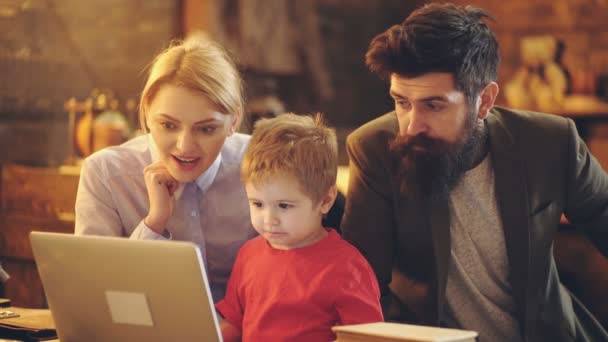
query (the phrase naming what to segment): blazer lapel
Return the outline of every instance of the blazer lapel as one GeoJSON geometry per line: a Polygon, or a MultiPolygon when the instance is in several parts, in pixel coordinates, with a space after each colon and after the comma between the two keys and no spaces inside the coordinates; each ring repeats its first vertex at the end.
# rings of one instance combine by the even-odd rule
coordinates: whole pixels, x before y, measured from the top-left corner
{"type": "Polygon", "coordinates": [[[425,216],[429,218],[429,223],[432,235],[433,246],[435,258],[436,284],[435,283],[436,297],[437,317],[434,317],[437,323],[440,323],[442,319],[443,308],[447,279],[448,267],[451,251],[450,223],[449,216],[448,200],[438,200],[430,202],[426,207],[427,212],[425,216]]]}
{"type": "Polygon", "coordinates": [[[490,148],[495,178],[495,185],[497,205],[503,226],[506,248],[510,269],[510,277],[522,331],[525,329],[526,295],[529,273],[529,257],[528,200],[524,164],[519,151],[515,148],[513,138],[501,120],[495,114],[490,114],[486,120],[489,131],[490,148]]]}
{"type": "Polygon", "coordinates": [[[441,201],[432,201],[420,195],[419,189],[413,192],[399,195],[400,210],[399,225],[407,234],[407,239],[401,243],[406,244],[412,248],[421,251],[417,254],[421,258],[419,262],[434,268],[428,272],[429,278],[430,303],[424,308],[417,308],[416,313],[422,315],[424,324],[439,324],[444,300],[450,249],[449,213],[447,200],[441,201]]]}

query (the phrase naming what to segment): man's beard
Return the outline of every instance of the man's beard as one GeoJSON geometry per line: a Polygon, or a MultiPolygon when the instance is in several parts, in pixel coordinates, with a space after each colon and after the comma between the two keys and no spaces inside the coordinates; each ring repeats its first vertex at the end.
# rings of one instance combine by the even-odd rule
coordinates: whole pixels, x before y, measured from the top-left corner
{"type": "Polygon", "coordinates": [[[470,113],[460,139],[455,143],[451,143],[438,139],[431,138],[425,133],[413,136],[399,134],[390,145],[390,150],[398,159],[399,178],[402,192],[420,191],[422,195],[434,200],[445,199],[456,185],[466,171],[470,169],[475,162],[486,139],[485,129],[483,123],[478,124],[477,115],[470,113]],[[414,147],[422,148],[424,150],[418,150],[414,147]]]}

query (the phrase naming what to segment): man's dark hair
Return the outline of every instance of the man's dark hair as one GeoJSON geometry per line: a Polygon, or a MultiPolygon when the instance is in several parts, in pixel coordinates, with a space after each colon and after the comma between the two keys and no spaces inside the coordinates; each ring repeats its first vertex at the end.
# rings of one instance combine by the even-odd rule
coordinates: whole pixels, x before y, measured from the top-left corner
{"type": "Polygon", "coordinates": [[[409,15],[402,24],[393,26],[373,39],[366,55],[366,63],[370,70],[386,80],[393,73],[406,77],[417,77],[430,72],[445,72],[453,74],[456,84],[456,88],[465,94],[471,106],[477,95],[489,82],[496,80],[499,61],[498,43],[493,32],[483,20],[485,18],[494,20],[489,13],[479,8],[469,6],[463,7],[450,4],[430,3],[416,10],[409,15]]]}

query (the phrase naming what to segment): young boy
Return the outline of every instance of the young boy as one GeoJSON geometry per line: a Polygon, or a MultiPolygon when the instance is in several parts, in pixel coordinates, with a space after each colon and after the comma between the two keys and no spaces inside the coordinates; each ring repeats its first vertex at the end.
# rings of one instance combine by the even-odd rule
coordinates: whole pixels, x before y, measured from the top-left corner
{"type": "Polygon", "coordinates": [[[242,162],[241,175],[250,204],[251,221],[259,236],[247,242],[240,250],[229,280],[226,297],[215,306],[222,316],[221,329],[225,341],[331,341],[335,339],[331,326],[372,322],[383,320],[376,277],[364,257],[352,246],[343,240],[334,229],[324,228],[321,224],[322,216],[328,212],[336,197],[337,147],[335,132],[322,124],[319,115],[312,117],[287,114],[258,122],[242,162]]]}

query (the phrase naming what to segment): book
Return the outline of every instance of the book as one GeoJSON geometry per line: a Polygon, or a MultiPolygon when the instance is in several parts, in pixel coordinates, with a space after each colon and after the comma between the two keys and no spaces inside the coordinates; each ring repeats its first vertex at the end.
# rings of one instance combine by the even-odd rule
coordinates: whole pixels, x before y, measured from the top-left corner
{"type": "Polygon", "coordinates": [[[417,325],[381,322],[375,323],[360,324],[352,325],[336,326],[331,329],[336,333],[337,337],[336,342],[363,342],[367,341],[388,342],[394,342],[399,341],[404,342],[473,342],[477,341],[477,332],[468,330],[452,329],[417,325]]]}
{"type": "Polygon", "coordinates": [[[0,342],[6,339],[18,341],[44,341],[57,339],[57,334],[54,328],[54,322],[49,310],[39,309],[29,309],[9,307],[9,309],[0,309],[0,342]],[[2,311],[13,313],[15,315],[1,314],[2,311]]]}

